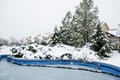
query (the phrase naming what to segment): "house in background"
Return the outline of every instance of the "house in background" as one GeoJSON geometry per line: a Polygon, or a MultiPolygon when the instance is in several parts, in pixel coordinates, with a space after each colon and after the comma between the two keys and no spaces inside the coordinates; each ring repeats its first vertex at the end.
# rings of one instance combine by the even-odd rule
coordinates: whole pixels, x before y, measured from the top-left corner
{"type": "Polygon", "coordinates": [[[40,42],[44,41],[48,43],[51,39],[53,35],[53,33],[46,33],[42,34],[37,34],[32,36],[26,37],[25,37],[20,41],[24,44],[28,44],[35,43],[42,43],[40,42]]]}
{"type": "Polygon", "coordinates": [[[108,32],[110,29],[108,25],[106,24],[108,23],[103,23],[101,26],[102,30],[106,32],[108,32]]]}
{"type": "Polygon", "coordinates": [[[116,50],[120,50],[120,33],[117,33],[120,31],[117,29],[110,29],[108,25],[106,24],[108,23],[103,23],[101,26],[102,30],[105,31],[111,43],[111,45],[112,49],[116,50]]]}

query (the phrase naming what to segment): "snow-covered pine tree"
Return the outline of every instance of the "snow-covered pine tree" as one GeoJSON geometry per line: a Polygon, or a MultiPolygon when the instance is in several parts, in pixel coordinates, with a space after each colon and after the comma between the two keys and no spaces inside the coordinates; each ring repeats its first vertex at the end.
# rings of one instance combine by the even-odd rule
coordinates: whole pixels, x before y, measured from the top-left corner
{"type": "Polygon", "coordinates": [[[82,47],[80,46],[84,44],[89,41],[90,41],[90,37],[94,32],[94,31],[96,28],[98,21],[99,21],[98,16],[98,11],[97,7],[94,7],[93,2],[93,0],[83,0],[77,8],[76,6],[76,10],[74,16],[72,16],[70,11],[68,11],[68,12],[64,18],[63,17],[62,23],[62,27],[61,25],[59,32],[58,30],[59,34],[59,39],[61,40],[58,40],[62,42],[61,43],[68,45],[78,47],[82,47]]]}
{"type": "Polygon", "coordinates": [[[61,25],[59,33],[60,35],[60,41],[64,44],[77,47],[80,47],[82,40],[80,36],[82,36],[74,30],[74,26],[70,25],[72,24],[72,19],[73,19],[72,15],[70,11],[68,11],[65,17],[64,19],[63,17],[62,23],[62,27],[61,25]]]}
{"type": "Polygon", "coordinates": [[[85,43],[90,41],[90,37],[94,32],[95,29],[97,25],[98,19],[99,21],[98,16],[98,11],[97,7],[94,7],[94,1],[92,0],[83,0],[76,8],[76,9],[75,13],[73,17],[72,25],[74,28],[75,33],[76,31],[76,35],[78,35],[78,36],[83,38],[85,43]]]}
{"type": "Polygon", "coordinates": [[[110,52],[111,54],[110,42],[107,36],[103,30],[101,28],[101,24],[98,24],[97,30],[95,34],[92,36],[92,40],[90,41],[94,44],[91,45],[91,49],[97,52],[97,54],[101,59],[106,57],[110,57],[109,54],[110,52]]]}
{"type": "Polygon", "coordinates": [[[72,29],[71,31],[71,27],[72,15],[70,11],[69,10],[64,18],[63,18],[62,22],[62,26],[60,27],[60,31],[59,32],[61,41],[63,44],[70,45],[71,33],[72,29]]]}
{"type": "Polygon", "coordinates": [[[53,46],[57,44],[58,43],[60,43],[60,37],[59,32],[57,27],[54,28],[54,33],[52,37],[52,40],[48,43],[52,46],[53,46]]]}

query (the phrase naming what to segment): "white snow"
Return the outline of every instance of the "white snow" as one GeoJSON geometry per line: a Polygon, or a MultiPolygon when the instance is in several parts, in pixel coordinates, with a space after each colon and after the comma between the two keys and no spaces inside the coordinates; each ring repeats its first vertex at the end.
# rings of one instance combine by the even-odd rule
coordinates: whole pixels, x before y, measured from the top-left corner
{"type": "Polygon", "coordinates": [[[10,50],[11,48],[12,47],[2,46],[0,48],[0,55],[5,54],[12,54],[10,50]]]}
{"type": "Polygon", "coordinates": [[[112,29],[114,30],[110,30],[107,32],[117,37],[120,37],[120,29],[112,29]]]}
{"type": "MultiPolygon", "coordinates": [[[[15,47],[14,45],[14,48],[18,49],[18,52],[22,52],[20,53],[24,54],[22,58],[27,59],[40,59],[41,56],[43,60],[44,58],[45,60],[46,55],[51,55],[53,60],[57,58],[58,59],[60,59],[61,55],[67,54],[71,54],[72,55],[72,59],[78,59],[80,60],[91,61],[89,62],[94,61],[101,62],[110,64],[120,67],[120,53],[117,52],[119,51],[112,51],[112,53],[111,58],[106,58],[108,59],[104,60],[99,59],[99,58],[94,51],[90,50],[88,46],[85,46],[81,48],[77,48],[61,44],[57,44],[57,45],[53,47],[40,45],[35,44],[31,44],[31,46],[34,46],[32,47],[38,51],[35,53],[32,52],[27,50],[30,45],[29,46],[25,46],[25,47],[24,51],[21,47],[15,47]]],[[[0,47],[0,55],[5,54],[18,54],[16,53],[11,53],[10,49],[12,48],[10,47],[9,47],[4,46],[0,47]]],[[[64,56],[63,59],[67,60],[68,58],[69,60],[68,56],[64,56]]]]}
{"type": "MultiPolygon", "coordinates": [[[[71,54],[72,55],[72,59],[78,59],[88,61],[94,61],[98,60],[99,57],[98,57],[94,51],[87,49],[89,48],[84,48],[86,47],[79,49],[81,48],[77,48],[61,44],[59,44],[53,47],[45,46],[40,45],[36,47],[35,45],[37,44],[33,44],[30,46],[32,46],[38,51],[35,53],[30,52],[32,51],[27,51],[28,45],[25,50],[24,50],[20,52],[24,54],[23,58],[28,59],[39,59],[39,57],[43,57],[41,58],[45,59],[46,55],[51,55],[52,57],[52,59],[56,59],[56,58],[60,59],[62,55],[67,54],[71,54]]],[[[64,56],[63,59],[65,59],[65,60],[69,58],[66,56],[64,56]]]]}
{"type": "Polygon", "coordinates": [[[116,51],[112,51],[112,53],[111,58],[109,58],[106,60],[101,60],[100,62],[106,63],[120,67],[120,53],[118,53],[117,49],[116,51]]]}

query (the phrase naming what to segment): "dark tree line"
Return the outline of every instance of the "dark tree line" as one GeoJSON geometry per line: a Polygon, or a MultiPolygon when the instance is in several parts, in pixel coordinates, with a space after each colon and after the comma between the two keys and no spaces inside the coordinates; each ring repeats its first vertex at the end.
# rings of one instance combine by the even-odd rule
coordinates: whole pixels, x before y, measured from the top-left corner
{"type": "Polygon", "coordinates": [[[14,46],[12,45],[18,46],[22,45],[22,43],[14,38],[12,37],[11,36],[10,40],[5,39],[1,38],[0,39],[0,46],[14,46]]]}
{"type": "Polygon", "coordinates": [[[0,39],[0,46],[7,45],[8,44],[8,40],[1,38],[0,39]]]}

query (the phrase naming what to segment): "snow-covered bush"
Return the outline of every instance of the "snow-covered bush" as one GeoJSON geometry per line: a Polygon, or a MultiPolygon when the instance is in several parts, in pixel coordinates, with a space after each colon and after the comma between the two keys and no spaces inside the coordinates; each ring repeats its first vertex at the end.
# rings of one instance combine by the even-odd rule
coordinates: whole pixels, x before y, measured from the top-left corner
{"type": "Polygon", "coordinates": [[[13,53],[12,56],[18,58],[22,58],[23,56],[23,54],[22,54],[20,49],[14,48],[12,48],[11,51],[13,53]]]}
{"type": "Polygon", "coordinates": [[[83,47],[85,48],[82,48],[78,51],[74,51],[73,58],[77,60],[84,61],[82,62],[87,62],[98,61],[99,60],[99,56],[95,53],[97,52],[93,52],[95,51],[89,49],[88,47],[83,47]]]}
{"type": "Polygon", "coordinates": [[[47,46],[49,44],[47,42],[43,40],[43,41],[40,42],[41,45],[47,46]]]}
{"type": "Polygon", "coordinates": [[[17,49],[16,48],[12,48],[11,51],[13,53],[17,53],[17,49]]]}
{"type": "Polygon", "coordinates": [[[68,53],[66,53],[62,55],[61,54],[60,59],[66,60],[68,60],[72,59],[72,54],[68,53]]]}
{"type": "Polygon", "coordinates": [[[20,47],[23,51],[25,48],[25,46],[20,47]]]}
{"type": "Polygon", "coordinates": [[[11,56],[18,58],[22,58],[23,56],[23,54],[19,53],[15,54],[14,54],[11,56]]]}
{"type": "Polygon", "coordinates": [[[35,53],[38,51],[32,46],[29,46],[27,50],[32,52],[35,53]]]}
{"type": "Polygon", "coordinates": [[[99,59],[99,55],[98,57],[95,52],[91,50],[90,50],[88,46],[84,46],[83,48],[77,48],[61,44],[57,44],[53,47],[46,46],[34,44],[29,44],[31,45],[24,46],[13,48],[11,49],[13,53],[12,55],[14,55],[14,57],[20,57],[26,59],[43,59],[56,60],[60,59],[64,60],[68,60],[73,59],[82,61],[87,62],[95,61],[99,59]],[[34,51],[35,49],[35,53],[34,51]]]}
{"type": "Polygon", "coordinates": [[[53,59],[53,55],[52,57],[49,53],[48,55],[45,55],[44,59],[54,60],[53,59]]]}

